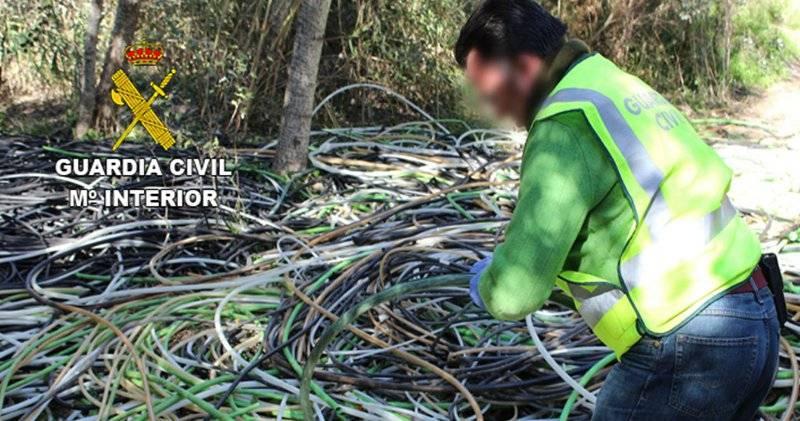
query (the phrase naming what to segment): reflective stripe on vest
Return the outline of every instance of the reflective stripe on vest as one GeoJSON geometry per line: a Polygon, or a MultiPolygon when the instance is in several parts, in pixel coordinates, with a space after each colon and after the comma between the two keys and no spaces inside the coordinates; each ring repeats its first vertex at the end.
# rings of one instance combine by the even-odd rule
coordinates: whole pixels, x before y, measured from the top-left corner
{"type": "Polygon", "coordinates": [[[615,305],[618,300],[626,298],[624,293],[610,284],[603,284],[598,286],[591,291],[575,283],[568,283],[569,292],[574,299],[580,303],[578,310],[584,320],[590,327],[594,328],[605,313],[615,305]]]}
{"type": "Polygon", "coordinates": [[[645,223],[648,228],[653,243],[629,260],[622,264],[620,270],[626,286],[630,291],[638,286],[640,281],[658,276],[669,268],[664,266],[671,261],[664,258],[665,253],[669,253],[673,260],[683,260],[688,259],[700,252],[726,227],[738,213],[727,197],[719,208],[704,216],[693,219],[687,219],[671,220],[669,211],[662,196],[659,192],[653,202],[645,218],[645,223]]]}
{"type": "MultiPolygon", "coordinates": [[[[622,279],[629,291],[639,285],[639,280],[659,274],[663,261],[663,252],[682,253],[689,256],[706,246],[731,220],[736,214],[736,210],[726,197],[719,208],[699,218],[673,220],[659,187],[664,178],[663,174],[652,161],[643,145],[611,99],[599,92],[590,89],[568,88],[559,91],[544,102],[543,108],[551,104],[561,102],[588,102],[594,106],[612,138],[631,169],[636,180],[653,200],[651,205],[645,216],[644,221],[653,243],[641,253],[624,263],[621,268],[622,279]]],[[[607,309],[614,305],[608,300],[604,300],[608,305],[607,309]]]]}
{"type": "MultiPolygon", "coordinates": [[[[595,107],[617,146],[625,158],[637,181],[651,198],[656,193],[664,177],[662,173],[650,158],[645,148],[611,99],[599,92],[589,89],[567,88],[546,99],[541,108],[545,108],[552,103],[565,102],[589,102],[595,107]]],[[[634,212],[638,211],[634,207],[634,212]]]]}

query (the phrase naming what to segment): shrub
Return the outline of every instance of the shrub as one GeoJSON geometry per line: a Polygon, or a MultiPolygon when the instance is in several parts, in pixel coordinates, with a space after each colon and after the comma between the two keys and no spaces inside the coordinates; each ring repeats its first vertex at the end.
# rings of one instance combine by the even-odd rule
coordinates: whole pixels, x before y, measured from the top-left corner
{"type": "Polygon", "coordinates": [[[796,24],[790,12],[788,0],[765,0],[755,1],[751,0],[746,2],[739,10],[734,19],[736,30],[732,55],[731,74],[733,79],[742,87],[764,87],[787,74],[787,62],[797,57],[797,47],[793,41],[787,34],[785,29],[796,24]]]}
{"type": "MultiPolygon", "coordinates": [[[[786,27],[798,27],[800,6],[793,0],[707,0],[541,0],[568,23],[571,33],[587,41],[597,50],[674,99],[704,103],[726,99],[734,87],[761,87],[786,74],[786,62],[797,55],[793,39],[788,37],[786,27]]],[[[164,113],[182,133],[208,138],[222,134],[239,137],[273,137],[280,122],[288,59],[291,48],[293,10],[299,0],[264,0],[245,2],[225,0],[167,0],[143,3],[137,38],[163,42],[168,62],[177,66],[178,75],[170,88],[172,106],[164,113]],[[277,22],[271,16],[282,6],[289,13],[277,22]]],[[[341,0],[334,3],[328,21],[317,95],[319,100],[344,84],[367,82],[388,86],[439,117],[469,117],[471,108],[463,106],[463,80],[452,58],[451,47],[475,0],[341,0]]],[[[75,104],[85,24],[85,2],[74,0],[40,0],[34,8],[21,0],[0,1],[0,92],[11,98],[33,93],[61,97],[62,103],[75,104]]],[[[315,125],[386,124],[407,120],[412,113],[392,99],[374,91],[356,90],[337,98],[318,115],[315,125]]],[[[98,62],[104,57],[114,6],[107,3],[99,43],[98,62]]],[[[141,80],[159,80],[163,75],[152,69],[136,69],[132,75],[141,80]]]]}

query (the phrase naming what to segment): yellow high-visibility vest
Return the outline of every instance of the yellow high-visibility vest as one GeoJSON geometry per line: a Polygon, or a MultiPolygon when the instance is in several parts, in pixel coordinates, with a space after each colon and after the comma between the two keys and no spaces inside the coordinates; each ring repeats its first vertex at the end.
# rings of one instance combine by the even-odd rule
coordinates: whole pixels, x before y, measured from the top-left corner
{"type": "Polygon", "coordinates": [[[657,336],[670,333],[715,299],[746,279],[758,262],[761,252],[759,241],[746,225],[727,198],[732,172],[696,132],[684,115],[659,94],[639,79],[621,70],[599,54],[594,54],[575,65],[552,91],[535,117],[534,124],[561,113],[578,110],[582,112],[601,141],[617,172],[636,221],[618,261],[619,282],[601,279],[591,274],[567,271],[561,273],[556,284],[574,299],[578,310],[600,340],[620,356],[646,333],[657,336]]]}

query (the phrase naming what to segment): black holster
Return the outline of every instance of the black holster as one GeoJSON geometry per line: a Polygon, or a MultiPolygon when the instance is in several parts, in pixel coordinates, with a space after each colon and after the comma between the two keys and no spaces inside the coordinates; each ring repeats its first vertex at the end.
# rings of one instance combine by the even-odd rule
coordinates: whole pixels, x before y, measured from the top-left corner
{"type": "Polygon", "coordinates": [[[772,294],[780,326],[784,325],[788,318],[788,313],[785,300],[782,273],[780,269],[776,255],[772,253],[763,254],[759,262],[759,266],[767,282],[769,288],[772,294]]]}

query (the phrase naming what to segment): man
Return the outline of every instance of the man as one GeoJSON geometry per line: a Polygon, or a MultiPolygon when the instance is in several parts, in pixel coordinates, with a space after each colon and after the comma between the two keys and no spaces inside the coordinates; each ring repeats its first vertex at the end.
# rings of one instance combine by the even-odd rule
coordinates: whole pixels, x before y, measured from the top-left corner
{"type": "Polygon", "coordinates": [[[685,117],[662,96],[579,41],[565,39],[566,26],[532,0],[488,0],[479,5],[461,31],[455,50],[456,59],[478,94],[499,114],[531,128],[523,154],[518,204],[502,242],[492,256],[474,265],[470,296],[497,319],[518,320],[541,307],[555,284],[571,297],[588,326],[620,359],[603,385],[595,406],[595,420],[705,420],[754,419],[776,373],[779,335],[775,307],[761,271],[756,268],[761,255],[758,239],[750,232],[726,196],[733,175],[714,151],[703,142],[685,117]]]}

